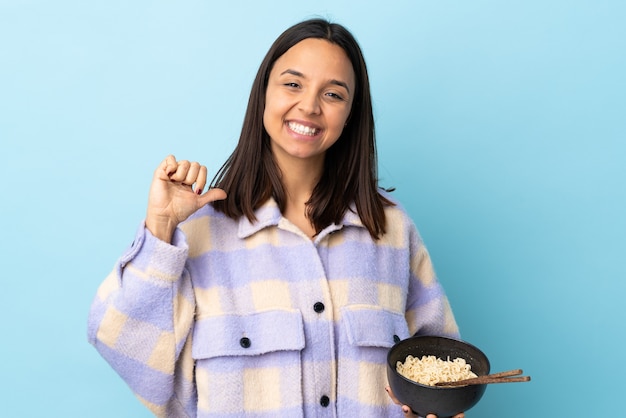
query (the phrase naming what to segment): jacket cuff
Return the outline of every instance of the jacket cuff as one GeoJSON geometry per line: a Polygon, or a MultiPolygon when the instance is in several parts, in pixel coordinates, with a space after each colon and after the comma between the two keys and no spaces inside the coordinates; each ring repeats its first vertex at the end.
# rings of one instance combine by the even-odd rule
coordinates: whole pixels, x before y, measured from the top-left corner
{"type": "Polygon", "coordinates": [[[187,259],[188,253],[188,248],[184,234],[177,228],[174,233],[171,244],[163,241],[154,236],[145,226],[143,222],[139,228],[132,243],[123,254],[118,263],[118,277],[122,277],[122,270],[131,262],[134,268],[158,279],[159,278],[169,281],[177,280],[181,275],[187,259]]]}

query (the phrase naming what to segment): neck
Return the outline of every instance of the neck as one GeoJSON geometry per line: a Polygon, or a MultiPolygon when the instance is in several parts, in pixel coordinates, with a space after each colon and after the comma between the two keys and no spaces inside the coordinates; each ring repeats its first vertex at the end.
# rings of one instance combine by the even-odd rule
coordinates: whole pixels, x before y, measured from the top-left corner
{"type": "Polygon", "coordinates": [[[314,236],[316,231],[311,222],[306,215],[306,203],[310,198],[314,189],[318,182],[322,172],[323,166],[323,157],[315,161],[303,160],[293,160],[278,162],[277,160],[282,175],[281,179],[286,193],[286,205],[283,215],[310,237],[314,236]]]}
{"type": "Polygon", "coordinates": [[[322,155],[321,158],[311,159],[293,159],[277,161],[277,163],[282,175],[281,179],[287,195],[288,203],[293,202],[299,202],[303,204],[310,199],[311,195],[321,176],[324,162],[322,155]]]}

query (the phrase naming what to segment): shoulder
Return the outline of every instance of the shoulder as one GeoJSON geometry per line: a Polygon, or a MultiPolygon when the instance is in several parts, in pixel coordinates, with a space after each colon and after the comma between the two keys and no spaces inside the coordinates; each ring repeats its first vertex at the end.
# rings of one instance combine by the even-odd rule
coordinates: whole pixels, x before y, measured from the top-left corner
{"type": "Polygon", "coordinates": [[[383,189],[379,189],[379,194],[385,199],[392,204],[385,205],[384,209],[388,224],[400,221],[401,224],[409,224],[413,225],[413,222],[409,214],[406,209],[398,199],[388,191],[383,189]]]}
{"type": "Polygon", "coordinates": [[[381,237],[383,242],[389,241],[397,243],[397,245],[408,245],[409,242],[416,240],[421,241],[419,233],[414,222],[409,213],[396,196],[392,196],[390,192],[381,189],[379,192],[381,196],[388,200],[391,204],[384,207],[386,226],[386,233],[381,237]]]}
{"type": "Polygon", "coordinates": [[[215,248],[220,243],[225,244],[223,240],[235,240],[237,236],[238,225],[238,221],[231,219],[222,212],[217,210],[210,204],[204,206],[191,215],[189,218],[179,225],[179,229],[183,232],[190,249],[190,254],[205,251],[209,248],[215,248]]]}
{"type": "Polygon", "coordinates": [[[181,228],[184,229],[189,228],[189,225],[193,224],[197,224],[199,222],[208,222],[215,223],[224,222],[228,220],[232,220],[226,216],[223,212],[219,211],[209,204],[202,207],[192,214],[188,219],[181,223],[181,228]]]}

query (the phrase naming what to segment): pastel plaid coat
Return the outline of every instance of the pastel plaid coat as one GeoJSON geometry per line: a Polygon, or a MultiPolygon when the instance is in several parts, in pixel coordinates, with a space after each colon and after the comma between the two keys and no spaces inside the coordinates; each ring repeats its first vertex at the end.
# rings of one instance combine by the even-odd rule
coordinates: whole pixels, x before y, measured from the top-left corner
{"type": "Polygon", "coordinates": [[[207,205],[178,227],[171,245],[154,238],[142,225],[132,245],[99,288],[90,310],[88,338],[137,396],[158,417],[240,418],[311,417],[402,417],[401,409],[392,403],[386,393],[386,354],[393,343],[415,334],[458,336],[458,330],[443,289],[437,280],[426,249],[412,221],[400,206],[386,208],[387,234],[374,241],[354,211],[348,211],[340,224],[327,227],[312,240],[282,216],[273,199],[258,210],[256,223],[243,218],[235,222],[207,205]]]}

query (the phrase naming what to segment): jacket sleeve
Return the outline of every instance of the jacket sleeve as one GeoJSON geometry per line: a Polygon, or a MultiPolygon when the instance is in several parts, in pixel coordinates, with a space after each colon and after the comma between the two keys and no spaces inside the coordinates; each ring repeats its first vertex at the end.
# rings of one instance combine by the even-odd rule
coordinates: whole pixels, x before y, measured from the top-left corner
{"type": "Polygon", "coordinates": [[[443,288],[437,278],[428,252],[415,226],[411,224],[409,233],[410,265],[410,276],[407,299],[406,318],[411,335],[436,335],[459,338],[460,334],[451,308],[443,288]]]}
{"type": "Polygon", "coordinates": [[[157,239],[142,225],[130,249],[121,257],[113,270],[100,286],[91,306],[88,323],[88,340],[129,386],[142,403],[158,417],[195,417],[196,393],[193,375],[193,360],[191,356],[191,334],[195,305],[191,280],[185,268],[188,250],[182,233],[177,229],[171,245],[157,239]]]}

